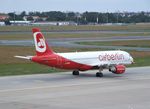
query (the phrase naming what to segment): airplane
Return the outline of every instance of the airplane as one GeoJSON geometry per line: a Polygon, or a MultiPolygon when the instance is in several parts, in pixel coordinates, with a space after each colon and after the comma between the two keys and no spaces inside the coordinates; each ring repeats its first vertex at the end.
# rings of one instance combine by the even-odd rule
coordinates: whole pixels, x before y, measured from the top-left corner
{"type": "Polygon", "coordinates": [[[133,64],[134,62],[133,58],[132,57],[128,52],[119,50],[105,51],[97,51],[79,52],[60,53],[58,53],[54,52],[49,46],[39,28],[33,28],[32,30],[33,34],[36,52],[36,55],[34,56],[14,56],[18,58],[26,59],[30,60],[36,63],[43,64],[48,66],[57,68],[62,69],[70,70],[74,71],[71,73],[74,75],[79,75],[79,71],[84,71],[96,69],[100,70],[96,73],[96,77],[103,77],[103,73],[101,72],[105,69],[107,69],[111,72],[115,74],[122,74],[124,73],[126,69],[126,65],[133,64]]]}

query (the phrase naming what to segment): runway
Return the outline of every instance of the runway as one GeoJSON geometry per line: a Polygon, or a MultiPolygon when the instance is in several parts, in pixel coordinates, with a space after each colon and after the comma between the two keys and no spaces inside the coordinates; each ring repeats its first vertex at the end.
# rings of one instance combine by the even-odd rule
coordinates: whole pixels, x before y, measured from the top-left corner
{"type": "Polygon", "coordinates": [[[71,72],[65,72],[61,73],[30,75],[22,76],[0,77],[0,108],[3,109],[150,109],[150,67],[136,67],[134,68],[127,68],[126,74],[120,75],[116,75],[111,73],[107,71],[104,71],[104,78],[99,78],[95,77],[96,71],[92,71],[82,72],[80,76],[75,76],[71,75],[71,72]]]}
{"type": "MultiPolygon", "coordinates": [[[[83,45],[75,43],[77,42],[85,42],[102,41],[118,41],[135,40],[150,40],[150,36],[122,36],[124,37],[120,36],[114,36],[112,37],[93,37],[89,38],[91,37],[85,38],[57,38],[59,39],[55,38],[47,39],[48,42],[50,46],[60,47],[71,48],[94,48],[111,49],[117,49],[128,50],[145,51],[150,51],[150,48],[146,47],[135,47],[119,46],[104,46],[88,45],[83,45]]],[[[15,46],[34,46],[34,44],[33,40],[0,40],[0,45],[15,46]]]]}

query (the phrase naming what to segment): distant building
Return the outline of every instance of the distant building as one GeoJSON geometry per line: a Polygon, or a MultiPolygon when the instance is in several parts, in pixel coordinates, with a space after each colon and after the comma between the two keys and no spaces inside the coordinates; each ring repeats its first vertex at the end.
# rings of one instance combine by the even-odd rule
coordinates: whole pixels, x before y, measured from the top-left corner
{"type": "Polygon", "coordinates": [[[25,21],[10,21],[11,25],[29,25],[42,26],[57,26],[70,25],[76,25],[78,24],[72,21],[63,21],[65,22],[61,21],[55,21],[49,22],[45,22],[41,21],[43,22],[39,22],[25,21]]]}
{"type": "Polygon", "coordinates": [[[0,22],[0,26],[5,26],[5,22],[0,22]]]}
{"type": "Polygon", "coordinates": [[[57,25],[61,26],[62,25],[76,25],[78,24],[72,21],[63,21],[61,22],[57,22],[57,25]]]}
{"type": "Polygon", "coordinates": [[[32,16],[33,20],[35,21],[40,19],[40,17],[38,16],[32,16]]]}
{"type": "Polygon", "coordinates": [[[47,17],[41,17],[39,18],[43,20],[41,21],[45,21],[49,18],[47,17]]]}
{"type": "Polygon", "coordinates": [[[31,25],[31,21],[10,21],[11,25],[31,25]]]}
{"type": "Polygon", "coordinates": [[[50,22],[35,22],[30,24],[35,25],[52,25],[57,26],[70,25],[76,25],[78,24],[72,21],[52,21],[50,22]]]}
{"type": "Polygon", "coordinates": [[[5,21],[3,20],[9,19],[9,16],[6,14],[0,14],[0,21],[5,21]]]}
{"type": "Polygon", "coordinates": [[[29,19],[27,18],[32,18],[34,22],[35,21],[36,21],[40,19],[40,17],[38,16],[25,16],[22,18],[26,21],[29,19]]]}

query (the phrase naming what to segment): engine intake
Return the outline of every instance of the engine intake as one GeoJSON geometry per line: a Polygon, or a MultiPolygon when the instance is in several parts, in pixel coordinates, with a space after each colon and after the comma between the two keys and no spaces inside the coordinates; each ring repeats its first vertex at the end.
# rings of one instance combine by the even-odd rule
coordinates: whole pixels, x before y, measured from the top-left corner
{"type": "Polygon", "coordinates": [[[124,65],[115,65],[117,66],[113,66],[109,68],[109,71],[115,74],[123,74],[125,72],[126,68],[124,65]]]}

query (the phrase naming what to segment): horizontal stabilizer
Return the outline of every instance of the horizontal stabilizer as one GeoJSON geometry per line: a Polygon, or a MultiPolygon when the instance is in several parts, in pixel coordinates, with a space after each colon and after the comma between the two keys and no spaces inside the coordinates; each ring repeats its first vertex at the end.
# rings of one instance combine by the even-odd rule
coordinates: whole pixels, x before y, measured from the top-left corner
{"type": "Polygon", "coordinates": [[[32,56],[15,56],[13,57],[24,59],[31,60],[32,56]]]}

